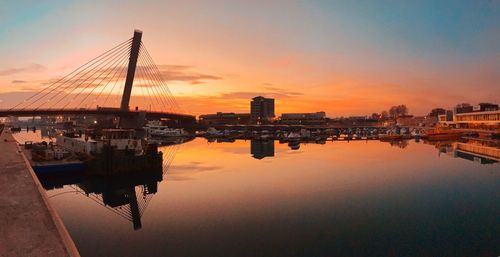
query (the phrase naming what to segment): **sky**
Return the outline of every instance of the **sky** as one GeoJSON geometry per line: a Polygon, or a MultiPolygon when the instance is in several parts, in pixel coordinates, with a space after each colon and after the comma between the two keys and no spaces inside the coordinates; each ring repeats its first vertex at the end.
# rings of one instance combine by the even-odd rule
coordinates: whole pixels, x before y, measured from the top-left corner
{"type": "Polygon", "coordinates": [[[218,112],[248,112],[251,98],[259,95],[276,98],[276,113],[325,111],[329,117],[364,115],[389,109],[393,105],[406,104],[413,115],[425,115],[434,107],[451,108],[458,103],[500,102],[500,1],[426,1],[292,1],[75,1],[16,1],[0,1],[0,109],[11,107],[91,59],[131,37],[135,28],[143,31],[143,41],[183,111],[195,115],[218,112]]]}

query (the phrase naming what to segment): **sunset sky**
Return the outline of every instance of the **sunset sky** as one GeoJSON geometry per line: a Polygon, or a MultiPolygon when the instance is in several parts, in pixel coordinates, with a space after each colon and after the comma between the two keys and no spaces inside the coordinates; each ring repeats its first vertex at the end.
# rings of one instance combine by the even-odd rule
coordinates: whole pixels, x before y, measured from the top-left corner
{"type": "Polygon", "coordinates": [[[0,6],[0,108],[7,108],[42,88],[48,81],[65,75],[83,63],[131,37],[135,28],[143,31],[143,41],[157,64],[162,67],[169,86],[184,110],[192,114],[210,113],[219,111],[248,112],[250,98],[260,95],[276,98],[276,113],[326,111],[329,117],[371,114],[388,108],[393,105],[406,104],[413,114],[422,115],[437,107],[451,108],[458,103],[500,102],[500,1],[263,1],[252,1],[1,1],[0,6]]]}

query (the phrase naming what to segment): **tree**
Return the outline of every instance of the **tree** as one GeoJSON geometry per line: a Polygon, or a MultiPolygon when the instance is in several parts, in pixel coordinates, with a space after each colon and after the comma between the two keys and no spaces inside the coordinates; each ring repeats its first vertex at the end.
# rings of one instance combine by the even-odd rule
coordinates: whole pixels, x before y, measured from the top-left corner
{"type": "Polygon", "coordinates": [[[381,118],[381,114],[376,113],[372,113],[371,116],[372,119],[380,119],[381,118]]]}
{"type": "Polygon", "coordinates": [[[403,104],[401,105],[393,106],[389,109],[389,113],[390,117],[395,119],[399,117],[404,116],[408,114],[408,108],[406,107],[407,106],[403,104]]]}
{"type": "Polygon", "coordinates": [[[384,110],[384,111],[381,112],[381,117],[384,118],[384,119],[389,117],[389,113],[388,112],[384,110]]]}

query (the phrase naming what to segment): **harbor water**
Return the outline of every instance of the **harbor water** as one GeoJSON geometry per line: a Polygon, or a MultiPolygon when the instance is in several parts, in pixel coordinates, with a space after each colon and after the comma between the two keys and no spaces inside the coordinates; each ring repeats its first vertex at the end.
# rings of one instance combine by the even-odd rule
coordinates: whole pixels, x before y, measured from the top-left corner
{"type": "MultiPolygon", "coordinates": [[[[317,256],[498,256],[500,252],[500,165],[497,160],[453,149],[453,142],[437,142],[432,144],[410,140],[397,143],[374,141],[329,141],[324,144],[301,144],[297,151],[277,141],[244,141],[208,143],[206,139],[198,138],[183,144],[159,147],[163,154],[163,171],[146,171],[142,174],[112,179],[88,177],[69,174],[61,178],[45,177],[40,178],[53,205],[62,219],[83,257],[100,256],[317,256]]],[[[18,140],[29,140],[37,135],[31,132],[17,135],[18,140]]]]}

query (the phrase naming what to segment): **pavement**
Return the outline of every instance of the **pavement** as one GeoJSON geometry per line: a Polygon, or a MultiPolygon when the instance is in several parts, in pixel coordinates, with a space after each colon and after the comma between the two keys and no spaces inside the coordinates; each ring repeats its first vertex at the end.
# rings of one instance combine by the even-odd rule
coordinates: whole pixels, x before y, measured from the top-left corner
{"type": "Polygon", "coordinates": [[[79,257],[79,254],[70,236],[61,220],[50,204],[46,194],[37,178],[9,131],[5,130],[0,136],[0,257],[69,257],[79,257]]]}

